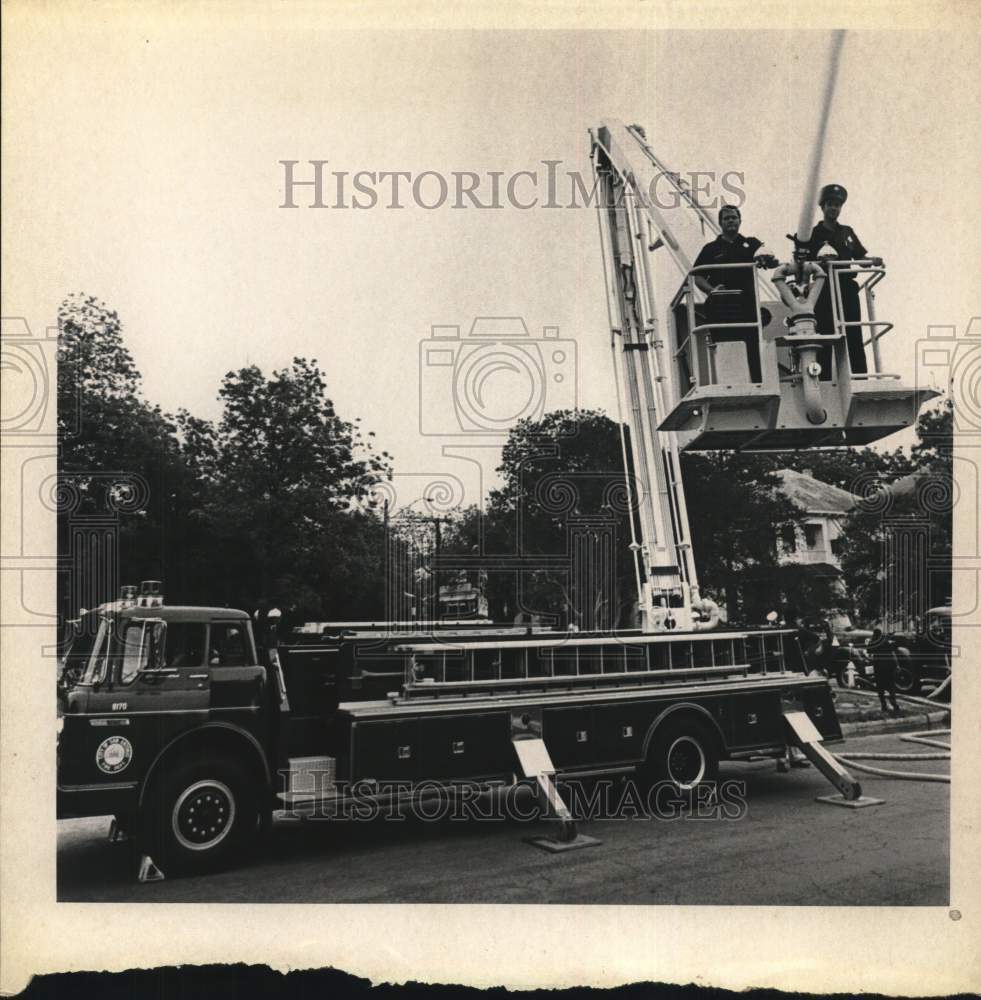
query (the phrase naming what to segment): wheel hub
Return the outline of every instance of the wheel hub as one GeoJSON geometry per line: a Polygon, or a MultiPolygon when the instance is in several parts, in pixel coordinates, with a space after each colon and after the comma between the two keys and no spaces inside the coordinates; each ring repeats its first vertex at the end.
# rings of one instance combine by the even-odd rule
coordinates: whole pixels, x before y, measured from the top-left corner
{"type": "Polygon", "coordinates": [[[172,817],[173,832],[178,842],[187,849],[197,851],[212,849],[226,837],[232,828],[236,812],[234,796],[226,784],[212,779],[197,782],[187,788],[179,797],[174,806],[172,817]]]}

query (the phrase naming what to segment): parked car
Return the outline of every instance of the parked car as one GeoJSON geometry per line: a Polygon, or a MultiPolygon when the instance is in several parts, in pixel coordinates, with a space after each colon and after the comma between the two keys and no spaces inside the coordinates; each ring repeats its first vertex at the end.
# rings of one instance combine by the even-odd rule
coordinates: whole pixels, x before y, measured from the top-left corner
{"type": "Polygon", "coordinates": [[[931,679],[943,682],[951,673],[951,630],[952,610],[949,605],[928,609],[916,630],[894,632],[889,635],[897,642],[897,653],[896,690],[901,693],[915,695],[921,690],[922,680],[931,679]]]}

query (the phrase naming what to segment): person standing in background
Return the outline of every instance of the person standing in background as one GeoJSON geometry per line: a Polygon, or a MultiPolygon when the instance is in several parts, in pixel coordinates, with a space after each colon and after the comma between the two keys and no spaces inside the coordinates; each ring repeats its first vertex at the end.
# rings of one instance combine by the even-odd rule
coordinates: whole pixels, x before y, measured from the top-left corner
{"type": "Polygon", "coordinates": [[[896,642],[884,634],[883,629],[876,625],[867,646],[867,651],[872,658],[876,688],[883,712],[887,712],[887,695],[892,706],[893,714],[900,715],[900,709],[897,702],[895,684],[896,662],[896,642]]]}

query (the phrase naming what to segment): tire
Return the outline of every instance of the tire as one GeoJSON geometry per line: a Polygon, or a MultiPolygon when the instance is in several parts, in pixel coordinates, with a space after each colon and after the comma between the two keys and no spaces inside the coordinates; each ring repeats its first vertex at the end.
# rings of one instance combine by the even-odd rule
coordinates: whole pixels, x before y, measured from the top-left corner
{"type": "Polygon", "coordinates": [[[246,772],[233,761],[219,759],[211,762],[181,764],[173,773],[165,774],[150,792],[144,826],[144,839],[148,853],[166,875],[184,875],[214,871],[229,865],[257,833],[259,825],[259,810],[246,772]]]}
{"type": "Polygon", "coordinates": [[[917,667],[908,651],[901,649],[897,651],[894,679],[895,690],[898,694],[917,695],[921,690],[921,678],[917,667]]]}
{"type": "Polygon", "coordinates": [[[699,785],[714,784],[718,778],[719,749],[717,736],[704,724],[693,718],[685,718],[674,721],[668,720],[656,730],[651,742],[644,771],[647,784],[662,782],[669,782],[679,794],[691,794],[699,785]]]}

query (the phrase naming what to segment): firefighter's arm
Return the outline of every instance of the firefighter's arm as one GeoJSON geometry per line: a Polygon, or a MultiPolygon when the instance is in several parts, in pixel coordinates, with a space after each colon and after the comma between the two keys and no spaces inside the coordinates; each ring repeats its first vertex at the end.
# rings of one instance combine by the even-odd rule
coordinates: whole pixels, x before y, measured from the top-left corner
{"type": "Polygon", "coordinates": [[[700,290],[706,294],[710,294],[718,288],[725,287],[721,285],[715,286],[703,275],[694,275],[693,280],[695,284],[700,290]]]}

